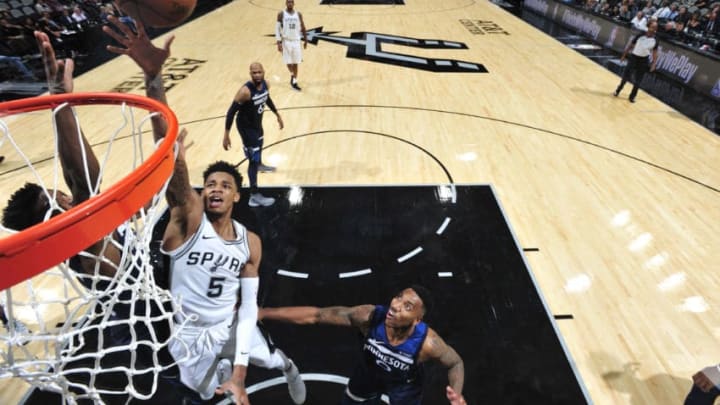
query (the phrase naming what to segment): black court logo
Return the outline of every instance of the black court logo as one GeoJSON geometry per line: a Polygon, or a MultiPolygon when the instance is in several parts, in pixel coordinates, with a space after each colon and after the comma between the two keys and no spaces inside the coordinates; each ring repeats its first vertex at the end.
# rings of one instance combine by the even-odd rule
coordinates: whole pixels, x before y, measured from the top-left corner
{"type": "Polygon", "coordinates": [[[495,34],[510,35],[510,33],[505,30],[499,25],[492,21],[476,19],[459,19],[460,22],[471,34],[476,35],[495,34]]]}
{"type": "Polygon", "coordinates": [[[331,35],[340,31],[328,32],[323,32],[323,27],[318,27],[307,31],[307,41],[316,46],[320,40],[348,46],[346,57],[352,58],[435,72],[472,73],[487,73],[488,71],[482,64],[450,59],[439,59],[427,58],[409,54],[405,54],[383,51],[382,44],[389,44],[426,49],[469,49],[464,43],[458,42],[434,39],[421,39],[385,34],[366,32],[355,32],[349,37],[331,35]]]}
{"type": "MultiPolygon", "coordinates": [[[[205,64],[208,60],[203,60],[187,58],[168,57],[163,66],[162,80],[165,91],[167,92],[189,76],[196,70],[205,64]]],[[[125,93],[137,90],[141,90],[145,89],[144,73],[139,72],[113,87],[111,91],[116,92],[125,93]]]]}

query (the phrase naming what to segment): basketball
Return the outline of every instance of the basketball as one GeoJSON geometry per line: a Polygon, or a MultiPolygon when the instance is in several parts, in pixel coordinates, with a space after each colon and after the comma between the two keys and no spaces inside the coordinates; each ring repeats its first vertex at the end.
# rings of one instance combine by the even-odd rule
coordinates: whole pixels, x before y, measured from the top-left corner
{"type": "Polygon", "coordinates": [[[125,13],[132,17],[133,19],[141,21],[146,26],[160,28],[176,26],[188,18],[195,8],[197,0],[117,0],[116,5],[125,13]]]}

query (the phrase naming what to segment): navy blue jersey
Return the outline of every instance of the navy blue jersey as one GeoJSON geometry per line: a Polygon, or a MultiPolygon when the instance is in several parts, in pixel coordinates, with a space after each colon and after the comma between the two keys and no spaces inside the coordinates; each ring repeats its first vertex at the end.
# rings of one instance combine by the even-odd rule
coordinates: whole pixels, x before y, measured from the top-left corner
{"type": "Polygon", "coordinates": [[[378,305],[375,308],[367,336],[363,345],[363,361],[357,366],[353,375],[348,384],[348,389],[352,395],[360,398],[367,399],[383,394],[388,394],[391,404],[419,404],[422,396],[422,369],[418,361],[418,355],[428,332],[428,326],[423,322],[418,323],[410,337],[400,345],[394,346],[389,343],[384,323],[388,307],[378,305]]]}
{"type": "Polygon", "coordinates": [[[236,119],[236,124],[238,128],[248,128],[261,129],[262,117],[266,102],[269,96],[269,92],[266,81],[263,80],[259,91],[252,81],[247,81],[245,85],[249,90],[251,95],[251,99],[241,104],[236,119]]]}

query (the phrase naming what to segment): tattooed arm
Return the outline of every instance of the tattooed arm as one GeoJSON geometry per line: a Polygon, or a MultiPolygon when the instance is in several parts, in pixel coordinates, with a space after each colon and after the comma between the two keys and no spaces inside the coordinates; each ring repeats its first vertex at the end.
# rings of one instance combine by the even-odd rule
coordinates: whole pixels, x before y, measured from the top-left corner
{"type": "Polygon", "coordinates": [[[325,324],[357,327],[365,334],[369,326],[375,307],[374,305],[359,305],[361,306],[347,307],[338,306],[321,308],[315,307],[291,307],[263,308],[259,310],[259,319],[271,320],[275,320],[283,322],[299,324],[325,324]]]}
{"type": "Polygon", "coordinates": [[[448,377],[449,385],[446,390],[447,397],[450,403],[454,405],[463,405],[466,403],[462,395],[462,391],[464,383],[464,364],[462,359],[455,350],[444,341],[433,329],[429,329],[428,334],[421,349],[419,356],[419,361],[433,360],[438,362],[448,369],[448,377]]]}

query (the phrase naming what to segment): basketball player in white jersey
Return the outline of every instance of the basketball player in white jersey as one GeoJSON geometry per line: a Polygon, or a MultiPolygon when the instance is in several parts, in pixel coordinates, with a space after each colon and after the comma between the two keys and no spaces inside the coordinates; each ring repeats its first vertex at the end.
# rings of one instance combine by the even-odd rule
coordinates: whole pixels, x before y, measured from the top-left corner
{"type": "Polygon", "coordinates": [[[307,48],[307,39],[306,30],[302,16],[300,12],[294,9],[294,0],[286,0],[286,9],[278,13],[276,27],[276,38],[278,51],[282,53],[284,62],[287,66],[291,76],[290,84],[296,90],[300,91],[301,89],[297,83],[298,71],[299,64],[302,60],[302,50],[300,46],[300,39],[302,38],[304,42],[303,47],[307,48]]]}
{"type": "Polygon", "coordinates": [[[182,342],[170,342],[169,349],[175,360],[186,359],[179,365],[181,381],[199,394],[204,401],[210,399],[215,394],[231,392],[237,404],[249,404],[245,386],[245,378],[249,361],[260,367],[282,370],[288,381],[291,397],[295,403],[302,404],[305,398],[305,388],[296,366],[279,350],[271,351],[257,325],[257,293],[259,281],[258,273],[262,250],[260,238],[231,217],[233,205],[239,201],[242,177],[234,166],[222,161],[211,164],[203,174],[204,184],[200,195],[191,187],[186,163],[183,130],[178,139],[178,156],[166,196],[170,209],[170,219],[164,234],[162,250],[171,257],[171,273],[170,290],[179,301],[185,317],[177,320],[186,323],[179,336],[182,342]],[[216,372],[218,356],[229,341],[234,355],[232,374],[228,381],[222,381],[216,372]],[[236,306],[239,289],[242,297],[237,310],[236,306]]]}
{"type": "MultiPolygon", "coordinates": [[[[272,349],[257,325],[257,306],[258,272],[262,250],[260,238],[231,217],[233,204],[239,200],[242,177],[235,167],[226,162],[216,162],[205,170],[203,190],[200,195],[190,186],[184,143],[186,131],[182,130],[178,136],[176,164],[166,194],[171,216],[163,237],[162,251],[171,257],[171,272],[170,289],[174,297],[179,300],[183,315],[178,315],[176,321],[184,323],[177,338],[169,342],[169,351],[179,364],[181,382],[199,395],[202,400],[207,400],[218,394],[231,392],[237,404],[250,404],[244,385],[248,362],[264,368],[281,370],[287,379],[292,400],[297,404],[304,403],[306,393],[304,384],[294,363],[278,349],[272,349]],[[223,370],[223,362],[218,357],[222,355],[233,357],[233,363],[223,370]],[[239,290],[242,298],[237,309],[239,290]]],[[[123,35],[106,32],[127,48],[111,48],[114,52],[127,54],[137,60],[138,56],[157,53],[140,28],[137,34],[124,27],[118,27],[123,35]]],[[[146,79],[146,88],[158,93],[153,98],[166,103],[161,70],[146,79]]],[[[153,126],[165,127],[164,120],[153,120],[153,126]]],[[[165,44],[165,59],[169,53],[169,44],[165,44]]]]}

